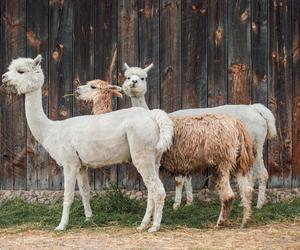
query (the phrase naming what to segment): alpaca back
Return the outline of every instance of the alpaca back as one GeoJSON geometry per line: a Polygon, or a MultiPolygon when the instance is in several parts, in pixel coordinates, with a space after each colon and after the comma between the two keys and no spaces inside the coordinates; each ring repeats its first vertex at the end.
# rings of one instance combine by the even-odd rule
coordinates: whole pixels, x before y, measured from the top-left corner
{"type": "Polygon", "coordinates": [[[230,167],[231,172],[235,171],[237,166],[238,167],[244,166],[246,172],[246,164],[253,158],[240,157],[241,164],[236,164],[240,153],[249,152],[240,145],[242,141],[247,141],[247,147],[252,147],[247,131],[239,121],[235,118],[227,116],[207,114],[206,115],[173,117],[172,120],[174,124],[174,131],[173,144],[169,150],[164,154],[161,162],[163,167],[173,174],[178,175],[180,174],[185,175],[203,171],[206,167],[215,167],[225,162],[227,163],[220,165],[230,167]]]}

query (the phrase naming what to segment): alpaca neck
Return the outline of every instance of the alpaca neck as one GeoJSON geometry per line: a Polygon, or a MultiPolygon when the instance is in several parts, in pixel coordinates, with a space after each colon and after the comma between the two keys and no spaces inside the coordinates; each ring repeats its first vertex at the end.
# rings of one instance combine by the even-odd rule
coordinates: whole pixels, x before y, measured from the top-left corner
{"type": "Polygon", "coordinates": [[[102,114],[104,113],[111,112],[112,110],[112,95],[110,94],[104,94],[102,95],[98,95],[94,98],[93,102],[93,106],[92,113],[96,115],[102,114]]]}
{"type": "Polygon", "coordinates": [[[32,133],[36,140],[42,143],[44,138],[44,134],[46,133],[53,122],[53,121],[49,120],[45,114],[42,105],[42,92],[41,88],[37,90],[26,94],[25,97],[25,109],[27,122],[30,129],[32,133]]]}
{"type": "Polygon", "coordinates": [[[140,96],[138,97],[131,97],[132,106],[135,107],[141,107],[149,110],[149,108],[145,100],[145,96],[140,96]]]}

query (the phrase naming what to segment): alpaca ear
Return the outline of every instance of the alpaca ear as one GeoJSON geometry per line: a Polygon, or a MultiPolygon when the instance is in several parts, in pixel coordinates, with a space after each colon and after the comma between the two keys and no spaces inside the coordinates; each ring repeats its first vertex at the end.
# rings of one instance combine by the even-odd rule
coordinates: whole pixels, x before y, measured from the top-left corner
{"type": "Polygon", "coordinates": [[[148,71],[150,71],[154,66],[154,65],[152,62],[150,65],[143,69],[148,73],[148,71]]]}
{"type": "Polygon", "coordinates": [[[124,69],[127,70],[130,68],[126,62],[124,64],[124,69]]]}
{"type": "Polygon", "coordinates": [[[120,86],[114,85],[109,85],[108,87],[109,91],[110,89],[113,95],[118,97],[123,98],[123,96],[121,92],[122,92],[122,88],[120,86]]]}
{"type": "Polygon", "coordinates": [[[33,61],[33,65],[36,66],[40,65],[42,60],[42,56],[39,54],[33,61]]]}

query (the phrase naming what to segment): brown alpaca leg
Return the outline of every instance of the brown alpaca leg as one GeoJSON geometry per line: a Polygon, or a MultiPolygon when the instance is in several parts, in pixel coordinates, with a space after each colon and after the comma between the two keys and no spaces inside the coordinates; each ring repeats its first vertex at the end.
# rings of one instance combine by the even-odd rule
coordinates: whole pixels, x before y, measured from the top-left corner
{"type": "Polygon", "coordinates": [[[232,203],[234,198],[234,194],[232,189],[230,185],[230,177],[229,170],[224,170],[224,168],[223,168],[218,181],[219,194],[221,202],[221,209],[218,221],[216,226],[219,227],[217,226],[225,225],[225,223],[228,219],[231,211],[232,203]]]}

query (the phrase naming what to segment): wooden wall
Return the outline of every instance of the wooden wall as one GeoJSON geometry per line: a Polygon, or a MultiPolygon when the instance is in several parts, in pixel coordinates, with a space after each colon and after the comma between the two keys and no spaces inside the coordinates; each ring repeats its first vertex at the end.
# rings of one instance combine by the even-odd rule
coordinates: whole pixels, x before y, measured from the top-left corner
{"type": "MultiPolygon", "coordinates": [[[[107,77],[108,69],[115,47],[118,52],[118,62],[114,74],[114,81],[121,85],[123,80],[122,66],[125,61],[130,65],[145,66],[154,61],[155,66],[148,79],[148,87],[147,100],[151,108],[162,108],[168,112],[182,108],[199,107],[211,107],[228,103],[242,103],[246,104],[258,102],[267,105],[275,113],[279,137],[266,144],[265,160],[270,174],[269,187],[297,187],[300,182],[300,1],[294,0],[117,0],[0,0],[0,74],[4,73],[12,58],[23,56],[33,57],[40,53],[44,56],[43,67],[46,77],[46,81],[43,88],[43,103],[45,111],[51,119],[58,120],[91,112],[88,107],[71,98],[61,98],[65,94],[73,92],[73,79],[79,79],[83,82],[90,79],[107,77]]],[[[40,144],[35,141],[26,124],[24,112],[24,97],[18,96],[8,97],[2,89],[0,95],[0,189],[61,189],[63,184],[62,171],[50,157],[40,144]]],[[[94,189],[103,189],[111,183],[130,189],[141,189],[143,185],[137,172],[132,166],[118,166],[89,172],[94,189]]],[[[168,189],[173,189],[174,181],[164,172],[162,176],[168,189]]],[[[115,101],[115,108],[130,107],[129,99],[115,101]]],[[[194,178],[194,185],[199,188],[202,184],[200,176],[194,178]]]]}

